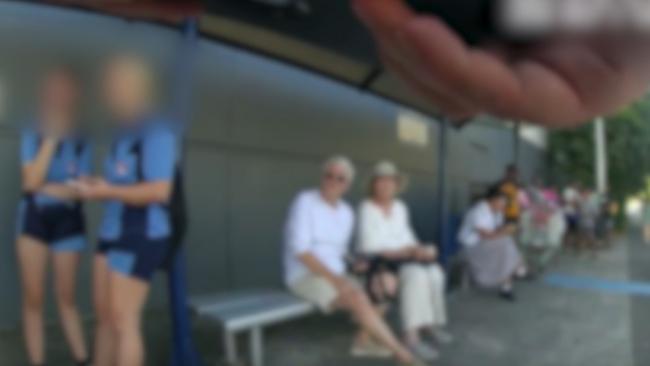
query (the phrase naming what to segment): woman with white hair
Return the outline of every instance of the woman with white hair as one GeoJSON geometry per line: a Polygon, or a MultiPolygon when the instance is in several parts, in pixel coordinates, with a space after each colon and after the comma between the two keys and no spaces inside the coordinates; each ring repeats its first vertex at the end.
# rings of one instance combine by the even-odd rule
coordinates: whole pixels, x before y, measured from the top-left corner
{"type": "Polygon", "coordinates": [[[438,358],[438,353],[435,347],[422,341],[422,332],[428,332],[438,344],[451,342],[451,335],[444,330],[447,320],[445,300],[445,275],[440,266],[436,263],[437,251],[434,245],[426,245],[420,242],[411,226],[409,211],[404,202],[397,197],[400,191],[404,189],[406,178],[393,163],[386,161],[378,163],[375,167],[369,187],[369,197],[359,207],[358,250],[369,258],[371,264],[368,279],[368,288],[381,313],[387,309],[383,301],[394,296],[399,292],[401,317],[407,346],[421,359],[429,361],[438,358]]]}
{"type": "Polygon", "coordinates": [[[317,306],[325,315],[340,310],[350,313],[362,329],[386,349],[389,357],[393,355],[397,361],[404,365],[417,365],[416,361],[410,352],[396,338],[380,315],[375,310],[361,288],[346,273],[345,259],[354,227],[354,214],[349,205],[342,199],[354,180],[354,168],[348,158],[338,156],[327,160],[324,165],[319,188],[304,190],[297,195],[291,206],[285,229],[285,247],[284,260],[286,285],[295,295],[317,306]]]}

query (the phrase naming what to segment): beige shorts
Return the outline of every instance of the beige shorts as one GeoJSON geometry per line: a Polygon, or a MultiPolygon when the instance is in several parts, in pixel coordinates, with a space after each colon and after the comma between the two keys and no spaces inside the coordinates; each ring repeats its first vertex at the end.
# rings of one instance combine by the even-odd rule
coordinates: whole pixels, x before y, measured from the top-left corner
{"type": "MultiPolygon", "coordinates": [[[[289,286],[290,291],[295,295],[317,306],[324,314],[330,314],[336,310],[335,305],[338,295],[337,289],[328,281],[324,277],[312,275],[306,275],[289,286]]],[[[352,285],[359,286],[358,282],[354,277],[346,276],[352,285]]]]}

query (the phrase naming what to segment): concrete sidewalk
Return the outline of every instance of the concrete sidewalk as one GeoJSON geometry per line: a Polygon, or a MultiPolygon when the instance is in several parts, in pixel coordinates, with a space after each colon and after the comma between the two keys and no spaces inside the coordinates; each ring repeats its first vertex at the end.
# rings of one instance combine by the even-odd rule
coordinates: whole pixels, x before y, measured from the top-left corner
{"type": "MultiPolygon", "coordinates": [[[[561,289],[548,287],[541,282],[522,282],[518,287],[518,303],[509,304],[497,299],[494,294],[473,290],[466,293],[455,293],[450,296],[451,329],[458,340],[451,346],[443,348],[443,358],[435,365],[446,366],[502,366],[507,365],[530,366],[634,366],[629,297],[603,293],[561,289]]],[[[346,355],[352,329],[346,319],[334,322],[316,318],[276,329],[270,333],[269,366],[297,365],[312,366],[347,365],[352,366],[391,365],[375,361],[353,361],[346,355]]],[[[624,242],[614,248],[600,254],[595,259],[590,256],[577,257],[571,254],[563,254],[553,265],[550,272],[624,280],[628,278],[628,249],[624,242]]],[[[637,363],[638,366],[645,366],[649,363],[637,363]]]]}
{"type": "MultiPolygon", "coordinates": [[[[602,292],[554,288],[539,281],[521,283],[518,287],[518,302],[514,304],[505,303],[490,293],[474,290],[450,294],[451,331],[456,335],[456,343],[443,349],[443,358],[435,365],[446,366],[587,366],[645,366],[649,364],[650,315],[650,298],[634,298],[602,292]]],[[[354,329],[344,315],[330,318],[316,316],[270,329],[267,333],[267,357],[269,366],[387,366],[393,363],[373,360],[356,360],[348,357],[348,350],[354,329]]],[[[590,255],[578,256],[564,252],[551,267],[550,272],[614,280],[650,281],[650,248],[639,243],[637,235],[631,235],[627,241],[622,241],[614,248],[604,251],[594,258],[590,255]]],[[[145,324],[150,355],[148,365],[166,366],[169,353],[168,332],[169,323],[165,311],[150,311],[145,324]]],[[[196,324],[194,333],[207,366],[222,365],[221,340],[217,331],[211,324],[196,324]]],[[[0,334],[0,366],[25,365],[22,345],[17,331],[0,334]]],[[[63,338],[56,327],[49,334],[48,352],[51,366],[71,365],[63,338]]]]}

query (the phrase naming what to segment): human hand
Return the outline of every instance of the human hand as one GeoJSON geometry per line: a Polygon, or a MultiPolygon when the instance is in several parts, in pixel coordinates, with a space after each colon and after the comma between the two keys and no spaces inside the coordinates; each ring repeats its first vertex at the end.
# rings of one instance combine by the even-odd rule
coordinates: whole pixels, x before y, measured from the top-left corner
{"type": "Polygon", "coordinates": [[[354,262],[352,266],[352,268],[353,272],[358,274],[367,272],[369,268],[369,264],[367,261],[363,260],[359,260],[355,262],[354,262]]]}
{"type": "Polygon", "coordinates": [[[381,58],[390,70],[416,93],[439,108],[441,112],[453,120],[463,120],[485,113],[508,119],[536,122],[549,127],[568,127],[600,115],[610,114],[644,94],[650,82],[650,42],[643,37],[627,36],[621,39],[550,39],[522,49],[503,44],[473,47],[468,45],[437,16],[417,14],[410,9],[404,0],[353,0],[354,10],[368,27],[376,40],[381,58]]]}
{"type": "Polygon", "coordinates": [[[70,183],[77,191],[80,198],[84,200],[102,200],[109,199],[111,195],[111,189],[112,187],[105,179],[96,177],[85,177],[70,183]]]}
{"type": "Polygon", "coordinates": [[[438,251],[436,247],[432,245],[425,245],[421,246],[416,247],[418,248],[417,252],[416,259],[423,262],[431,262],[436,260],[438,256],[438,251]]]}

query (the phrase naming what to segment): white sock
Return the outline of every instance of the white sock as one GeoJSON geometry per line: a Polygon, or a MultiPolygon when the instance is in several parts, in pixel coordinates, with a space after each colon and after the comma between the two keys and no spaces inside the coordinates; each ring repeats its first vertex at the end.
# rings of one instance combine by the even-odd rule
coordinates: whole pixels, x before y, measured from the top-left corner
{"type": "Polygon", "coordinates": [[[504,292],[511,292],[513,289],[513,285],[510,283],[506,283],[508,284],[503,284],[501,287],[501,291],[504,292]]]}
{"type": "Polygon", "coordinates": [[[523,277],[527,275],[527,268],[523,266],[517,269],[515,273],[518,277],[523,277]]]}

